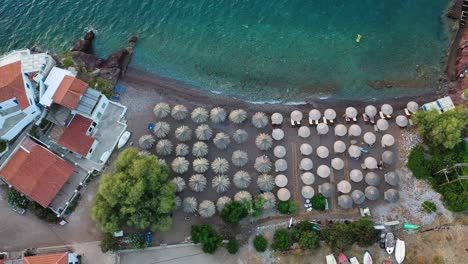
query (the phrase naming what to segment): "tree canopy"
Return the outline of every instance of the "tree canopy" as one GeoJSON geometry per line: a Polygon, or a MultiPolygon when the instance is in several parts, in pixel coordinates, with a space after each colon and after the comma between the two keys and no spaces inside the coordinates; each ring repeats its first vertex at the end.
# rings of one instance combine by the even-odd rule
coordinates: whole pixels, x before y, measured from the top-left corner
{"type": "Polygon", "coordinates": [[[468,126],[468,109],[461,106],[453,110],[448,111],[441,114],[434,110],[425,112],[419,111],[413,116],[413,120],[417,127],[418,132],[424,139],[437,146],[441,146],[447,149],[453,149],[456,145],[462,141],[462,135],[465,133],[468,126]]]}
{"type": "Polygon", "coordinates": [[[166,165],[160,163],[155,155],[139,155],[137,149],[133,148],[128,148],[120,154],[116,162],[114,173],[102,175],[98,192],[91,210],[91,216],[101,227],[105,232],[114,232],[119,230],[126,226],[142,229],[149,228],[154,231],[158,230],[163,231],[169,230],[172,224],[171,214],[175,203],[175,187],[173,183],[168,180],[169,171],[166,165]]]}
{"type": "Polygon", "coordinates": [[[202,244],[202,248],[203,252],[213,254],[221,243],[222,242],[222,238],[218,233],[211,225],[203,224],[201,225],[193,225],[191,228],[191,235],[193,243],[197,244],[200,243],[202,244]]]}
{"type": "Polygon", "coordinates": [[[236,224],[243,218],[248,216],[248,211],[245,205],[240,202],[236,201],[232,201],[232,202],[226,204],[220,215],[222,219],[226,222],[230,224],[236,224]]]}

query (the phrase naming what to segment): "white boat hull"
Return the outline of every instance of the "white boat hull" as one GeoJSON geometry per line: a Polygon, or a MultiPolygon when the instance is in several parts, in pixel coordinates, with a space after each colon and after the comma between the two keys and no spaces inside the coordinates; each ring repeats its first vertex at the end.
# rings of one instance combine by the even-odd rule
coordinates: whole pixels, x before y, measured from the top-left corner
{"type": "Polygon", "coordinates": [[[334,256],[332,255],[327,255],[326,258],[326,263],[329,264],[337,264],[337,262],[334,256]]]}
{"type": "Polygon", "coordinates": [[[129,131],[125,131],[120,138],[118,142],[118,145],[117,146],[119,149],[123,147],[128,141],[130,137],[131,133],[129,131]]]}
{"type": "Polygon", "coordinates": [[[399,264],[403,263],[403,262],[405,258],[405,242],[401,240],[397,239],[395,250],[395,259],[397,262],[399,264]]]}
{"type": "Polygon", "coordinates": [[[373,264],[373,261],[371,256],[369,252],[367,250],[364,254],[363,259],[363,264],[373,264]]]}

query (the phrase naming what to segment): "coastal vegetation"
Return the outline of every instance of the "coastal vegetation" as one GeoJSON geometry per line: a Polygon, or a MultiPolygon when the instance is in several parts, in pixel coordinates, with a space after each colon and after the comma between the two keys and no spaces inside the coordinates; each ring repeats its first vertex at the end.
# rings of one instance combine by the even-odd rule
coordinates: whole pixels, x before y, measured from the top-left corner
{"type": "Polygon", "coordinates": [[[105,253],[109,251],[114,252],[119,250],[120,248],[119,244],[117,240],[113,235],[114,234],[109,233],[105,232],[107,233],[103,233],[101,240],[100,247],[102,252],[105,253]]]}
{"type": "Polygon", "coordinates": [[[211,225],[203,224],[201,225],[193,225],[191,228],[191,232],[192,242],[196,244],[202,244],[202,249],[204,253],[213,254],[216,250],[221,244],[222,238],[214,228],[211,225]]]}
{"type": "Polygon", "coordinates": [[[248,211],[245,205],[240,202],[236,201],[232,201],[232,202],[226,204],[220,215],[223,220],[227,223],[232,224],[238,224],[240,220],[247,216],[248,215],[248,211]]]}
{"type": "Polygon", "coordinates": [[[227,251],[231,254],[236,254],[238,251],[240,246],[238,241],[236,239],[233,239],[229,240],[226,246],[227,251]]]}
{"type": "Polygon", "coordinates": [[[291,232],[291,237],[293,242],[297,242],[301,248],[308,249],[314,249],[319,247],[320,238],[317,233],[314,229],[314,225],[310,222],[306,220],[303,220],[295,225],[291,232]]]}
{"type": "Polygon", "coordinates": [[[175,186],[168,178],[168,167],[160,162],[155,155],[139,155],[137,148],[128,148],[120,154],[115,164],[115,170],[113,173],[105,174],[102,177],[97,195],[91,209],[91,216],[105,232],[114,232],[126,227],[130,227],[140,229],[147,229],[165,231],[169,230],[172,224],[171,214],[175,204],[175,186]]]}
{"type": "Polygon", "coordinates": [[[273,242],[270,247],[274,250],[279,251],[288,251],[292,245],[289,233],[287,229],[277,229],[274,234],[273,238],[273,242]]]}
{"type": "Polygon", "coordinates": [[[435,203],[428,201],[424,201],[421,206],[424,211],[428,213],[432,213],[436,212],[437,209],[435,203]]]}
{"type": "Polygon", "coordinates": [[[294,201],[289,200],[291,201],[280,201],[278,204],[278,211],[282,214],[294,214],[296,211],[296,206],[294,202],[294,201]]]}
{"type": "Polygon", "coordinates": [[[317,210],[321,211],[325,210],[326,206],[326,202],[327,202],[325,197],[321,194],[317,194],[313,196],[311,200],[312,206],[312,208],[317,210]]]}
{"type": "Polygon", "coordinates": [[[267,249],[268,243],[264,236],[260,235],[258,235],[254,238],[253,242],[254,248],[255,248],[257,252],[263,252],[267,249]]]}

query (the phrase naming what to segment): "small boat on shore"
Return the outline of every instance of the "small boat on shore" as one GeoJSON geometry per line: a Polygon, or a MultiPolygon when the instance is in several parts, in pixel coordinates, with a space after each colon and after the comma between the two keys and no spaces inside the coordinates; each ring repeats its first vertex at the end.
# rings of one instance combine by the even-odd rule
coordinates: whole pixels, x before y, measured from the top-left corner
{"type": "Polygon", "coordinates": [[[119,149],[123,147],[128,141],[130,137],[131,133],[129,131],[125,131],[120,138],[118,142],[118,145],[117,146],[119,149]]]}
{"type": "Polygon", "coordinates": [[[341,264],[349,264],[350,262],[347,256],[342,253],[340,253],[338,257],[338,263],[341,264]]]}
{"type": "Polygon", "coordinates": [[[352,257],[350,260],[350,263],[353,264],[360,264],[357,258],[356,257],[352,257]]]}
{"type": "Polygon", "coordinates": [[[332,255],[334,254],[329,254],[331,255],[327,255],[326,258],[326,263],[329,264],[337,264],[337,262],[334,256],[332,255]]]}
{"type": "Polygon", "coordinates": [[[393,254],[395,247],[395,242],[393,233],[387,233],[385,241],[385,245],[386,251],[389,255],[393,254]]]}
{"type": "Polygon", "coordinates": [[[369,251],[366,250],[364,253],[363,258],[363,264],[373,264],[372,256],[371,256],[369,251]]]}
{"type": "Polygon", "coordinates": [[[403,262],[405,258],[405,242],[399,239],[397,239],[395,249],[395,259],[397,262],[399,264],[403,263],[403,262]]]}

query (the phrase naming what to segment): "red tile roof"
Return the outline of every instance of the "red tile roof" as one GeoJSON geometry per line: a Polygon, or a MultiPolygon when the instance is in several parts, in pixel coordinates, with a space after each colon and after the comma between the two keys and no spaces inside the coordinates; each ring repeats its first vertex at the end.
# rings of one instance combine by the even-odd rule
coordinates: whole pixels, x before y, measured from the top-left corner
{"type": "Polygon", "coordinates": [[[43,147],[28,138],[26,138],[12,155],[0,171],[0,175],[10,184],[16,189],[32,199],[44,207],[47,208],[53,199],[70,177],[74,171],[74,167],[43,147]]]}
{"type": "Polygon", "coordinates": [[[0,68],[0,101],[2,102],[16,97],[20,107],[22,110],[30,106],[30,103],[27,96],[25,91],[24,82],[21,70],[21,63],[22,62],[18,61],[13,63],[5,65],[0,68]]]}
{"type": "Polygon", "coordinates": [[[53,97],[54,102],[68,108],[68,109],[73,110],[77,107],[80,101],[81,96],[84,94],[88,87],[88,84],[84,82],[77,78],[70,76],[66,75],[63,79],[53,97]]]}
{"type": "Polygon", "coordinates": [[[68,254],[69,253],[66,252],[62,253],[55,253],[39,255],[26,257],[25,256],[23,260],[24,264],[68,264],[68,254]]]}
{"type": "Polygon", "coordinates": [[[70,150],[83,156],[86,156],[88,153],[95,140],[93,137],[86,135],[86,133],[93,121],[80,115],[76,114],[68,126],[60,137],[57,143],[63,146],[70,150]]]}

